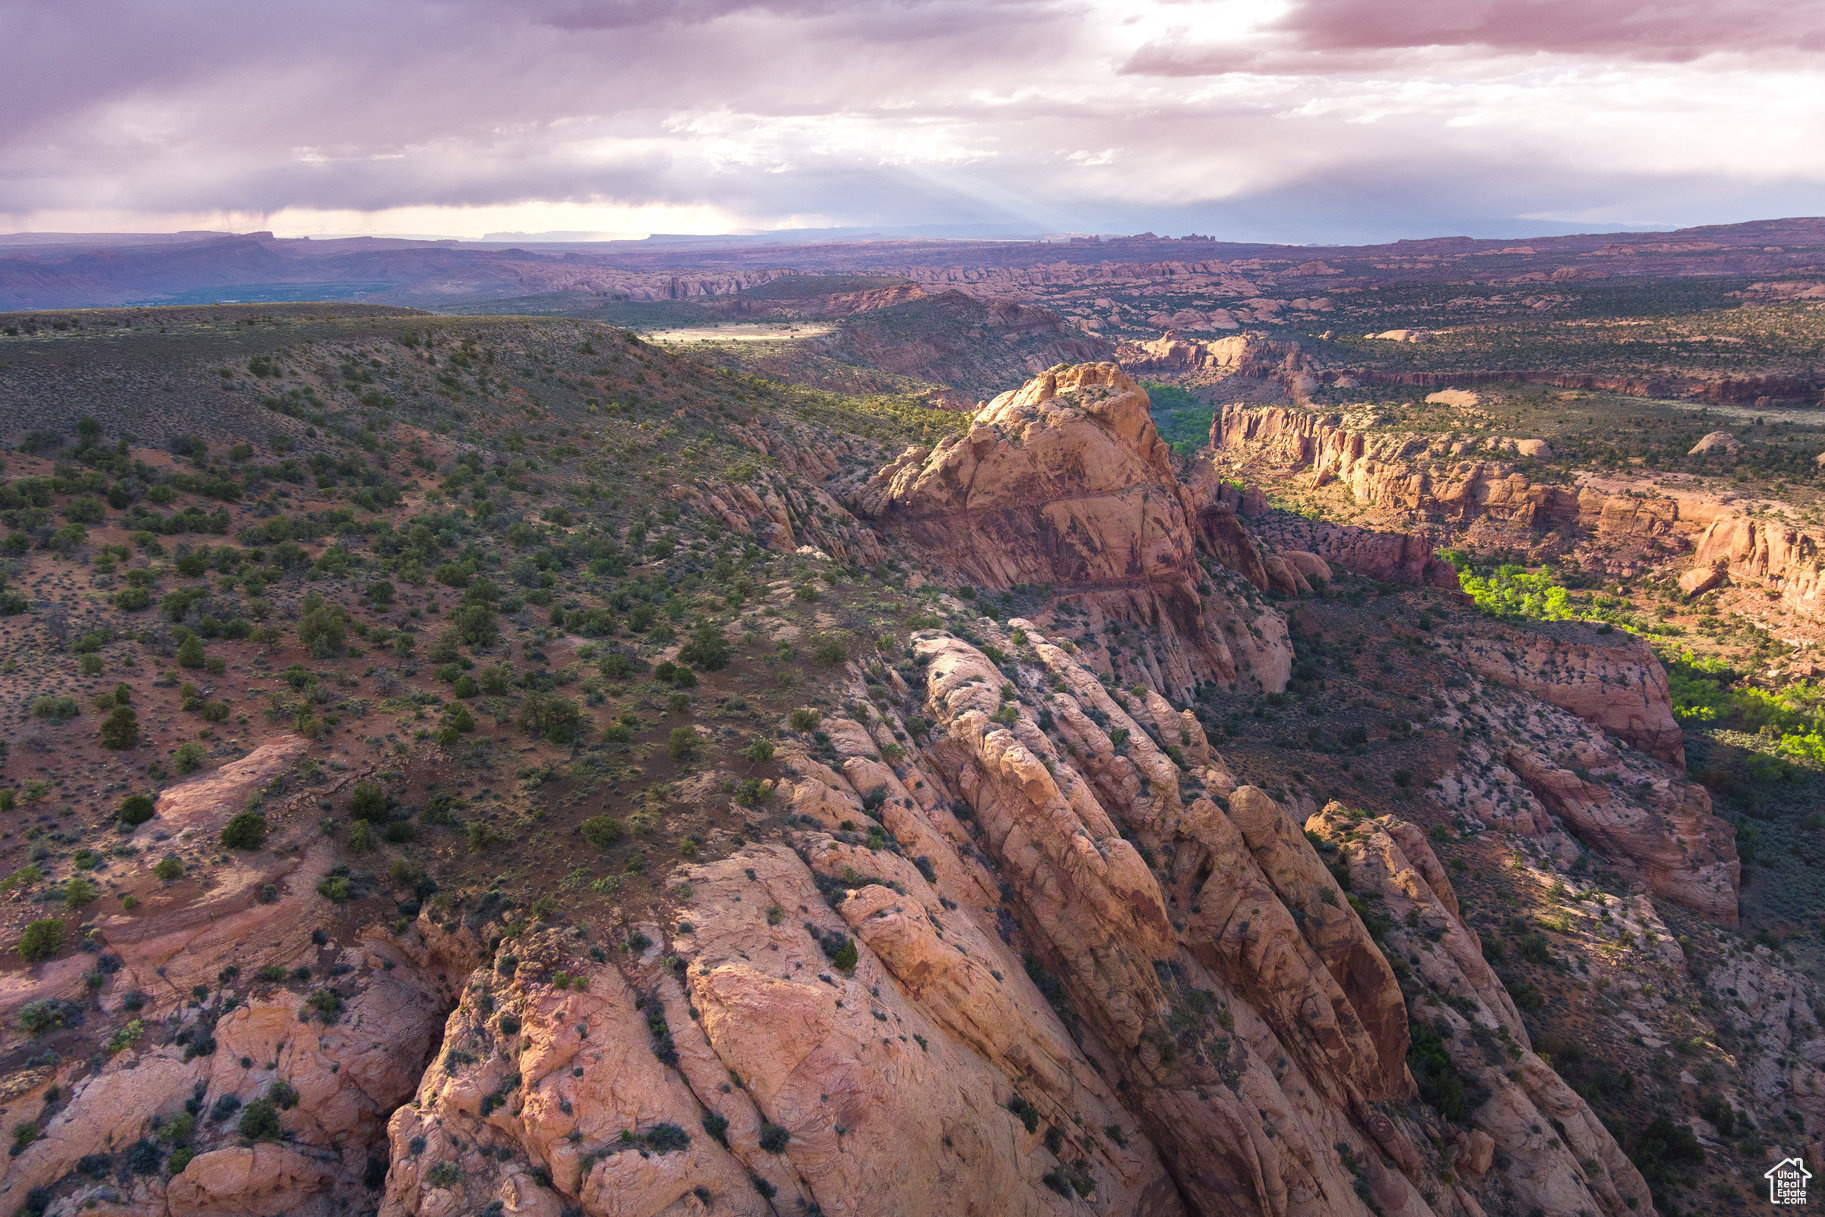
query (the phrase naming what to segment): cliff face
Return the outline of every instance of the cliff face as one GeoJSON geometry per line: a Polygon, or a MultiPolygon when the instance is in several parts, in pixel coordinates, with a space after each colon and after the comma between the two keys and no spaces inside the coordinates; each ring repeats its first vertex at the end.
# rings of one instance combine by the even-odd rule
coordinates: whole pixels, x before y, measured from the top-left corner
{"type": "Polygon", "coordinates": [[[1123,365],[1139,369],[1201,374],[1217,378],[1237,377],[1278,382],[1289,397],[1304,399],[1319,385],[1319,365],[1295,343],[1274,341],[1259,332],[1251,331],[1209,341],[1190,338],[1170,328],[1159,339],[1126,344],[1117,351],[1123,365]]]}
{"type": "MultiPolygon", "coordinates": [[[[1493,541],[1526,544],[1552,531],[1662,551],[1694,551],[1681,585],[1692,595],[1715,587],[1724,577],[1777,591],[1782,604],[1803,617],[1825,614],[1825,552],[1817,538],[1783,522],[1747,516],[1712,497],[1681,493],[1651,496],[1592,485],[1537,484],[1505,460],[1480,459],[1477,447],[1451,437],[1373,436],[1346,428],[1338,416],[1290,408],[1231,405],[1213,423],[1212,444],[1221,451],[1309,472],[1318,486],[1333,482],[1346,486],[1356,504],[1397,518],[1490,533],[1493,541]]],[[[1299,543],[1359,574],[1395,566],[1387,557],[1352,556],[1334,526],[1314,525],[1311,537],[1275,537],[1283,543],[1299,543]]],[[[1387,550],[1390,541],[1366,548],[1387,550]]]]}
{"type": "Polygon", "coordinates": [[[1145,392],[1114,364],[1091,364],[1053,370],[993,400],[977,414],[967,435],[948,437],[932,449],[911,448],[854,493],[852,505],[881,529],[917,547],[969,583],[999,590],[1022,584],[1048,584],[1106,618],[1146,626],[1153,644],[1139,665],[1158,688],[1182,694],[1198,681],[1251,678],[1272,691],[1283,687],[1291,664],[1283,621],[1270,610],[1219,590],[1198,565],[1197,502],[1176,476],[1170,451],[1153,428],[1145,392]]]}
{"type": "Polygon", "coordinates": [[[1520,639],[1490,636],[1463,639],[1452,646],[1451,656],[1473,673],[1445,720],[1463,740],[1456,764],[1441,777],[1430,797],[1462,821],[1530,840],[1567,866],[1585,849],[1595,853],[1649,891],[1723,926],[1737,924],[1740,870],[1731,824],[1715,815],[1705,789],[1632,748],[1620,747],[1602,728],[1603,710],[1642,705],[1625,689],[1618,701],[1581,705],[1580,691],[1609,677],[1624,685],[1641,669],[1626,663],[1627,648],[1609,660],[1574,645],[1537,647],[1523,655],[1520,639]]]}
{"type": "Polygon", "coordinates": [[[1287,467],[1309,470],[1319,486],[1335,480],[1347,487],[1357,505],[1397,512],[1422,521],[1463,525],[1483,520],[1535,532],[1580,529],[1610,538],[1678,538],[1680,507],[1676,501],[1610,493],[1594,488],[1535,483],[1504,460],[1475,459],[1479,447],[1452,437],[1374,436],[1346,429],[1338,416],[1280,407],[1253,407],[1228,405],[1212,424],[1212,445],[1220,450],[1259,457],[1287,467]]]}
{"type": "Polygon", "coordinates": [[[1509,994],[1484,960],[1478,936],[1464,925],[1445,871],[1416,827],[1389,817],[1365,821],[1333,803],[1307,821],[1305,828],[1346,863],[1354,889],[1371,894],[1388,920],[1385,947],[1409,961],[1425,998],[1426,1020],[1456,1067],[1486,1096],[1478,1106],[1472,1131],[1454,1134],[1449,1146],[1459,1176],[1486,1186],[1497,1176],[1514,1198],[1514,1211],[1617,1213],[1645,1210],[1648,1190],[1644,1180],[1591,1109],[1531,1047],[1526,1029],[1509,994]],[[1484,1043],[1500,1043],[1494,1062],[1484,1043]]]}
{"type": "Polygon", "coordinates": [[[1718,516],[1697,539],[1692,570],[1705,573],[1722,567],[1735,580],[1760,583],[1777,590],[1783,603],[1800,614],[1816,617],[1825,612],[1825,564],[1818,539],[1782,523],[1732,514],[1718,516]]]}
{"type": "Polygon", "coordinates": [[[501,1201],[506,1211],[650,1214],[684,1212],[968,1213],[1271,1214],[1299,1217],[1481,1213],[1471,1188],[1493,1168],[1521,1195],[1614,1216],[1653,1211],[1641,1181],[1582,1101],[1529,1053],[1519,1074],[1489,1069],[1465,1032],[1465,1067],[1489,1071],[1490,1101],[1458,1129],[1380,1102],[1411,1096],[1406,1003],[1387,960],[1314,842],[1344,851],[1355,885],[1384,893],[1401,951],[1420,959],[1429,985],[1458,998],[1449,1016],[1526,1041],[1512,1004],[1457,918],[1455,897],[1417,830],[1396,822],[1363,826],[1329,812],[1307,824],[1256,788],[1237,786],[1194,722],[1157,697],[1122,701],[1027,621],[1003,668],[963,641],[934,631],[916,640],[925,686],[852,687],[867,717],[826,722],[834,756],[792,752],[776,791],[795,828],[679,875],[677,915],[624,945],[534,933],[503,944],[495,962],[472,975],[445,1029],[443,1057],[392,1121],[393,1163],[382,1214],[459,1214],[501,1201]],[[923,751],[890,764],[882,755],[915,707],[935,724],[923,751]],[[1566,1144],[1530,1134],[1545,1114],[1565,1126],[1566,1144]],[[1436,1182],[1454,1153],[1462,1182],[1436,1182]]]}

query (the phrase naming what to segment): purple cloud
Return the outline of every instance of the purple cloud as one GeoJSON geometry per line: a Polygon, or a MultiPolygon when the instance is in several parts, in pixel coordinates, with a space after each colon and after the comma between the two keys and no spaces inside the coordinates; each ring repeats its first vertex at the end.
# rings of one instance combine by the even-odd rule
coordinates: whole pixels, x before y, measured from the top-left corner
{"type": "Polygon", "coordinates": [[[1685,64],[1708,56],[1771,53],[1783,58],[1825,51],[1825,8],[1766,0],[1685,1],[1677,4],[1628,0],[1298,0],[1286,14],[1262,28],[1262,37],[1238,42],[1155,41],[1140,48],[1121,70],[1136,75],[1193,76],[1240,72],[1303,73],[1385,69],[1395,62],[1387,53],[1442,48],[1508,55],[1543,54],[1685,64]]]}
{"type": "Polygon", "coordinates": [[[285,7],[205,0],[0,0],[0,228],[222,226],[425,232],[588,227],[592,207],[609,219],[655,208],[667,224],[1020,224],[1035,230],[1201,229],[1303,216],[1304,239],[1409,235],[1443,223],[1435,200],[1454,199],[1452,227],[1513,231],[1519,215],[1601,213],[1675,224],[1750,215],[1825,181],[1825,69],[1793,52],[1818,45],[1821,12],[1764,3],[1648,10],[1616,0],[1442,4],[1424,0],[1302,0],[1273,23],[1218,44],[1205,32],[1234,22],[1194,0],[340,0],[285,7]],[[1730,186],[1722,195],[1693,187],[1708,179],[1730,186]],[[1705,48],[1737,55],[1694,63],[1705,48]],[[1658,200],[1637,216],[1631,199],[1658,200]]]}

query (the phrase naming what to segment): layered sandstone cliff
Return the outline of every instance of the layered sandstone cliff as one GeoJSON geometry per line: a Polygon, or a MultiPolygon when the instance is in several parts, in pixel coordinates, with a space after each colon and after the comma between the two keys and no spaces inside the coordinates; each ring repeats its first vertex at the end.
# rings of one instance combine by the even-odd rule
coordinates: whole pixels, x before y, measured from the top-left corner
{"type": "Polygon", "coordinates": [[[1175,329],[1169,329],[1158,339],[1124,345],[1117,354],[1124,366],[1147,370],[1200,374],[1204,378],[1236,377],[1275,382],[1293,399],[1305,399],[1319,386],[1319,366],[1297,343],[1276,341],[1259,332],[1250,331],[1214,340],[1193,339],[1175,329]]]}
{"type": "Polygon", "coordinates": [[[1825,612],[1825,554],[1818,539],[1782,522],[1726,513],[1715,518],[1697,538],[1692,570],[1707,574],[1718,570],[1741,582],[1760,583],[1777,591],[1782,602],[1794,611],[1813,618],[1825,612]]]}
{"type": "Polygon", "coordinates": [[[1501,684],[1528,692],[1575,715],[1676,768],[1685,766],[1683,736],[1673,712],[1667,674],[1647,641],[1626,633],[1596,634],[1586,626],[1564,626],[1550,632],[1507,626],[1492,620],[1454,640],[1451,653],[1470,670],[1501,684]]]}
{"type": "MultiPolygon", "coordinates": [[[[1622,666],[1610,669],[1573,646],[1563,652],[1536,649],[1530,678],[1500,688],[1522,665],[1503,656],[1490,662],[1491,673],[1482,680],[1472,676],[1444,720],[1463,737],[1456,764],[1436,783],[1431,797],[1467,825],[1496,829],[1536,843],[1561,864],[1570,865],[1586,849],[1631,878],[1639,887],[1725,926],[1737,924],[1740,871],[1731,824],[1716,815],[1706,789],[1634,749],[1618,746],[1599,726],[1604,713],[1633,700],[1626,689],[1620,702],[1579,707],[1575,693],[1594,677],[1631,675],[1640,669],[1622,666]],[[1562,705],[1550,704],[1542,685],[1559,684],[1562,705]]],[[[1475,672],[1478,651],[1497,649],[1486,639],[1462,641],[1453,654],[1475,672]]]]}
{"type": "Polygon", "coordinates": [[[1183,694],[1199,681],[1250,679],[1273,691],[1283,687],[1291,664],[1283,621],[1273,611],[1216,587],[1199,565],[1196,501],[1175,475],[1172,454],[1152,426],[1146,393],[1115,364],[1088,364],[1055,369],[993,400],[976,415],[966,435],[948,437],[932,449],[911,448],[867,482],[850,499],[856,510],[880,529],[916,547],[963,581],[1000,590],[1024,584],[1048,586],[1104,617],[1143,625],[1150,636],[1140,673],[1159,688],[1183,694]]]}
{"type": "Polygon", "coordinates": [[[1679,501],[1582,486],[1535,482],[1511,462],[1478,455],[1490,445],[1454,436],[1375,434],[1347,428],[1340,416],[1292,408],[1227,405],[1213,423],[1211,444],[1220,451],[1264,460],[1288,468],[1308,471],[1319,486],[1334,481],[1347,487],[1355,503],[1421,521],[1465,526],[1481,520],[1535,533],[1580,529],[1602,537],[1677,541],[1681,533],[1679,501]]]}

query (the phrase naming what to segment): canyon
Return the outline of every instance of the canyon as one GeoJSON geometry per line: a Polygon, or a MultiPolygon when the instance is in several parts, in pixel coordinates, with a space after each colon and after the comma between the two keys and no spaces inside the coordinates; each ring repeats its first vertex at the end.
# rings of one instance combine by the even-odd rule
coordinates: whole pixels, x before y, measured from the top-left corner
{"type": "MultiPolygon", "coordinates": [[[[353,857],[318,822],[388,765],[344,749],[288,787],[311,741],[284,731],[243,759],[166,787],[135,843],[176,849],[211,882],[187,896],[137,880],[147,910],[92,917],[82,952],[8,974],[0,999],[7,1020],[71,1017],[59,1043],[81,1043],[81,1001],[165,1033],[47,1058],[7,1079],[0,1120],[34,1130],[0,1169],[0,1207],[38,1213],[325,1214],[377,1204],[382,1214],[1031,1213],[1321,1215],[1656,1212],[1652,1190],[1622,1141],[1535,1040],[1460,887],[1488,903],[1487,874],[1550,885],[1590,929],[1564,929],[1566,968],[1642,994],[1636,1023],[1659,1043],[1682,1018],[1681,989],[1727,983],[1755,1007],[1754,1084],[1814,1147],[1825,1132],[1815,988],[1768,951],[1718,946],[1739,915],[1734,835],[1688,776],[1665,675],[1641,642],[1579,623],[1508,625],[1478,615],[1415,521],[1583,529],[1657,546],[1693,520],[1634,497],[1538,486],[1503,461],[1456,461],[1449,477],[1412,468],[1418,450],[1288,408],[1223,410],[1209,451],[1186,461],[1160,441],[1144,390],[1115,363],[1056,366],[988,401],[962,429],[898,452],[783,421],[744,435],[768,471],[675,483],[666,497],[797,570],[751,593],[747,646],[784,652],[830,634],[816,578],[897,558],[931,589],[919,615],[884,622],[875,653],[837,651],[811,713],[768,724],[767,747],[677,772],[705,825],[640,906],[560,918],[484,892],[464,904],[414,896],[396,920],[324,900],[353,857]],[[1396,813],[1366,809],[1411,780],[1396,773],[1351,797],[1238,756],[1240,709],[1361,696],[1365,739],[1411,740],[1432,767],[1396,813]],[[1227,478],[1236,457],[1299,469],[1407,522],[1405,530],[1290,523],[1227,478]],[[1406,656],[1394,686],[1312,674],[1353,630],[1406,656]],[[260,847],[210,861],[229,818],[275,787],[260,847]],[[1609,950],[1621,925],[1648,943],[1642,964],[1609,950]],[[1691,951],[1731,962],[1689,975],[1669,919],[1691,951]]],[[[1695,549],[1742,579],[1787,580],[1800,547],[1716,516],[1695,549]]],[[[1361,754],[1359,745],[1282,754],[1296,763],[1361,754]]],[[[423,763],[448,766],[461,752],[453,732],[423,763]]]]}

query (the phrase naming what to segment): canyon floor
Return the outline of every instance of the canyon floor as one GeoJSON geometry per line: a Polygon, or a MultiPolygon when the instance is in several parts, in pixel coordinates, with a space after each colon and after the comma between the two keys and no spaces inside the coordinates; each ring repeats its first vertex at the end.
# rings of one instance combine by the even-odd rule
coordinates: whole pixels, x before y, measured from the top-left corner
{"type": "Polygon", "coordinates": [[[1651,250],[1412,251],[1412,267],[1318,259],[898,275],[858,265],[641,306],[680,342],[643,341],[630,304],[555,296],[512,316],[360,304],[168,306],[0,315],[0,945],[1,1212],[31,1214],[803,1214],[1641,1215],[1754,1211],[1773,1162],[1825,1159],[1825,878],[1821,367],[1825,327],[1799,228],[1651,250]]]}

